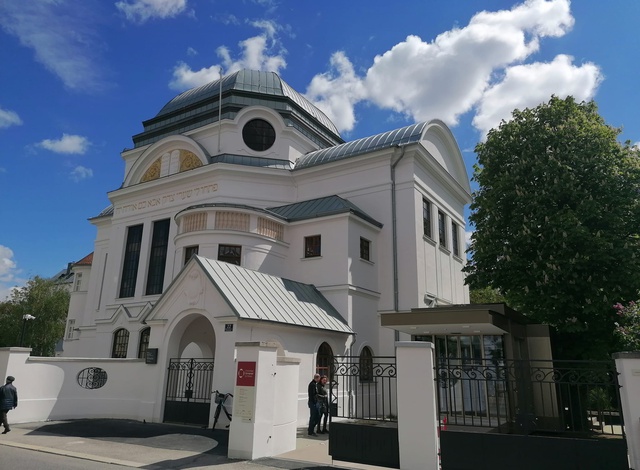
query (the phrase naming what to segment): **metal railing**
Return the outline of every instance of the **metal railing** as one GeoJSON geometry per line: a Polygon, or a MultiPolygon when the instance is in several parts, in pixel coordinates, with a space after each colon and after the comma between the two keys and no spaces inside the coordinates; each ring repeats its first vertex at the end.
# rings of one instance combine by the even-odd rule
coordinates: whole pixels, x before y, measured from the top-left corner
{"type": "Polygon", "coordinates": [[[396,357],[385,357],[334,356],[329,373],[330,381],[330,417],[397,422],[397,398],[396,357]]]}
{"type": "Polygon", "coordinates": [[[448,426],[470,426],[491,428],[496,432],[531,434],[558,434],[587,435],[602,434],[623,436],[624,432],[617,376],[614,361],[504,360],[488,360],[464,358],[437,358],[435,371],[440,419],[441,423],[446,422],[448,426]]]}

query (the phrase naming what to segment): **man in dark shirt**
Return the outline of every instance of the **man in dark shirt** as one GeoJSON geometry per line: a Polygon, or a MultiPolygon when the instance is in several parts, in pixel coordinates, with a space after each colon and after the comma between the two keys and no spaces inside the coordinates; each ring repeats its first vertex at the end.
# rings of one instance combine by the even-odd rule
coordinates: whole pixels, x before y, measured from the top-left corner
{"type": "Polygon", "coordinates": [[[308,404],[310,411],[310,416],[308,430],[308,436],[317,436],[313,428],[318,424],[320,420],[320,416],[318,406],[317,393],[318,395],[317,385],[320,379],[320,374],[315,374],[312,381],[308,384],[308,404]]]}
{"type": "Polygon", "coordinates": [[[18,397],[17,390],[13,383],[15,379],[12,375],[6,378],[6,384],[0,388],[0,418],[4,427],[3,435],[11,431],[8,423],[7,416],[8,411],[18,406],[18,397]]]}

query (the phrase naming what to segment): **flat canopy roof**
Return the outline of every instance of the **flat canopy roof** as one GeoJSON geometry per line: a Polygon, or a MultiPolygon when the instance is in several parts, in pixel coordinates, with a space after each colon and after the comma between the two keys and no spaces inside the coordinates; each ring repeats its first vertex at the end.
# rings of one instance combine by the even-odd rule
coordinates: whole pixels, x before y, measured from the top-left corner
{"type": "Polygon", "coordinates": [[[411,335],[450,335],[457,334],[464,335],[481,334],[492,335],[513,334],[517,336],[525,336],[525,325],[533,323],[527,317],[503,304],[499,304],[485,304],[457,305],[429,308],[413,309],[409,312],[402,312],[381,314],[381,325],[411,335]]]}

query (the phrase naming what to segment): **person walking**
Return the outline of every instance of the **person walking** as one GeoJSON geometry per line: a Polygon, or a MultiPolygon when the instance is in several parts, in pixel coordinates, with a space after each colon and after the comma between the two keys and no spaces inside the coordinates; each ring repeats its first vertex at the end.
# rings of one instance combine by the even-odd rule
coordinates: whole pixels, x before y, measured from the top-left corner
{"type": "Polygon", "coordinates": [[[315,374],[312,380],[308,386],[308,404],[310,411],[310,415],[308,429],[308,435],[311,436],[318,436],[314,431],[315,426],[319,423],[320,418],[318,406],[318,390],[317,386],[320,379],[320,374],[315,374]]]}
{"type": "Polygon", "coordinates": [[[10,427],[8,423],[7,414],[10,410],[17,407],[18,403],[18,397],[17,390],[13,383],[15,379],[13,376],[7,376],[5,385],[0,388],[0,418],[4,427],[3,435],[11,431],[10,427]]]}
{"type": "Polygon", "coordinates": [[[317,395],[319,406],[319,413],[317,425],[317,434],[328,434],[327,426],[327,422],[329,415],[329,404],[328,395],[329,391],[327,385],[328,380],[327,376],[323,375],[318,383],[317,388],[317,395]],[[322,420],[322,431],[320,426],[322,420]]]}

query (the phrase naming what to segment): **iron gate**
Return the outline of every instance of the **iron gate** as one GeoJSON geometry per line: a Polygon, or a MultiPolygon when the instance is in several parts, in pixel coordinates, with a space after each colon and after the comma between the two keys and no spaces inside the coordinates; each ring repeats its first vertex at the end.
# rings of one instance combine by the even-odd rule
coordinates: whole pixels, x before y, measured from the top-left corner
{"type": "Polygon", "coordinates": [[[169,422],[207,426],[209,421],[214,363],[214,359],[195,359],[171,359],[169,365],[165,404],[164,421],[169,422]]]}
{"type": "Polygon", "coordinates": [[[512,360],[439,357],[435,367],[438,405],[440,422],[441,469],[499,470],[516,468],[536,470],[541,468],[563,470],[567,468],[621,470],[628,470],[627,454],[616,369],[614,361],[512,360]]]}

